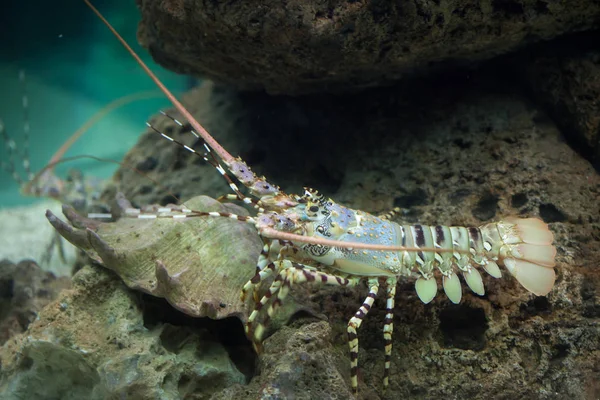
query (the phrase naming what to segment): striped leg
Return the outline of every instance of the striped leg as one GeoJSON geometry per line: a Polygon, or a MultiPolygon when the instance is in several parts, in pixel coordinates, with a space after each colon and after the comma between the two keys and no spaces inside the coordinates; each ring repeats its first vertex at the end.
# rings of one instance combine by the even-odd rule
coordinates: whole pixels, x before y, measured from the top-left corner
{"type": "Polygon", "coordinates": [[[391,210],[385,213],[378,215],[378,219],[379,218],[383,220],[389,220],[401,212],[402,212],[402,209],[400,207],[396,207],[391,210]]]}
{"type": "Polygon", "coordinates": [[[257,308],[251,315],[248,320],[246,333],[251,339],[256,347],[262,340],[264,334],[265,328],[274,314],[276,308],[282,305],[292,285],[297,283],[314,282],[336,286],[345,286],[347,287],[356,286],[360,280],[359,278],[346,278],[316,270],[304,265],[286,260],[276,261],[275,264],[279,264],[279,274],[267,292],[260,301],[257,308]],[[250,337],[251,326],[261,310],[271,299],[271,302],[263,321],[256,324],[255,332],[250,337]]]}
{"type": "Polygon", "coordinates": [[[378,278],[370,278],[368,281],[369,293],[362,305],[353,317],[349,321],[347,330],[348,334],[348,341],[350,350],[351,368],[351,384],[353,393],[357,394],[358,390],[357,372],[359,343],[357,335],[357,330],[360,326],[364,317],[367,315],[373,304],[379,288],[378,278]]]}
{"type": "Polygon", "coordinates": [[[263,238],[265,242],[258,260],[256,267],[256,274],[246,283],[242,289],[240,297],[241,301],[244,302],[248,291],[253,288],[253,298],[256,304],[259,302],[258,291],[260,282],[281,269],[276,269],[275,264],[270,262],[270,253],[278,251],[278,260],[283,260],[288,251],[293,251],[293,247],[290,243],[283,241],[273,241],[263,238]]]}
{"type": "Polygon", "coordinates": [[[259,303],[258,293],[258,289],[260,282],[261,282],[270,276],[275,272],[276,268],[274,263],[270,261],[267,266],[259,270],[254,277],[247,282],[242,289],[240,296],[240,301],[245,302],[248,290],[253,290],[253,299],[255,303],[259,303]]]}
{"type": "MultiPolygon", "coordinates": [[[[262,322],[258,322],[252,340],[257,343],[262,343],[262,341],[265,330],[274,314],[276,308],[282,305],[285,298],[286,298],[293,283],[293,278],[290,277],[290,273],[291,267],[287,266],[280,273],[279,277],[281,277],[282,282],[278,292],[273,293],[267,312],[262,322]]],[[[288,260],[285,264],[291,264],[288,260]]]]}
{"type": "Polygon", "coordinates": [[[262,336],[262,332],[264,331],[264,326],[259,323],[256,329],[256,332],[253,332],[252,326],[265,304],[267,304],[274,295],[281,289],[283,282],[283,278],[281,274],[278,274],[263,297],[256,304],[245,325],[245,332],[247,336],[251,341],[257,353],[261,353],[260,341],[255,339],[258,336],[262,336]]]}
{"type": "Polygon", "coordinates": [[[241,197],[239,195],[233,194],[227,194],[225,195],[219,196],[216,200],[220,202],[231,201],[242,201],[247,204],[250,204],[256,209],[260,212],[264,212],[265,210],[260,205],[260,200],[259,200],[245,196],[241,197]]]}
{"type": "Polygon", "coordinates": [[[349,287],[356,286],[360,280],[357,278],[349,279],[315,270],[301,264],[293,262],[291,264],[293,268],[287,267],[281,270],[280,274],[283,278],[283,282],[280,291],[273,296],[263,323],[257,325],[255,336],[255,340],[262,341],[262,337],[264,330],[264,326],[267,325],[274,314],[276,308],[282,305],[289,292],[292,285],[307,282],[313,282],[328,285],[349,287]]]}
{"type": "Polygon", "coordinates": [[[258,302],[257,288],[261,281],[268,277],[275,271],[275,267],[273,263],[269,263],[269,255],[272,241],[266,241],[262,249],[257,262],[255,275],[246,283],[242,289],[240,296],[241,301],[244,302],[246,298],[247,292],[251,289],[253,289],[253,297],[255,302],[258,302]]]}
{"type": "Polygon", "coordinates": [[[397,279],[392,277],[386,280],[386,313],[383,330],[385,354],[385,362],[384,371],[383,390],[385,391],[389,384],[389,376],[391,360],[393,326],[393,312],[395,300],[395,296],[397,283],[397,279]]]}

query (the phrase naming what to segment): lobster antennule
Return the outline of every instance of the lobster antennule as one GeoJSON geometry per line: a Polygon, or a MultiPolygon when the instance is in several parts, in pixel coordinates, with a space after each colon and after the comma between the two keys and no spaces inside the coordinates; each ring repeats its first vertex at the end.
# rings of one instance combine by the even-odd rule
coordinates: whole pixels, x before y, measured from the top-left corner
{"type": "Polygon", "coordinates": [[[513,224],[512,231],[515,235],[509,235],[504,243],[511,243],[510,250],[501,252],[502,263],[521,285],[534,294],[540,296],[548,294],[554,285],[556,275],[553,268],[555,264],[556,248],[552,245],[553,235],[546,223],[536,218],[519,219],[515,218],[509,218],[504,221],[513,224]]]}

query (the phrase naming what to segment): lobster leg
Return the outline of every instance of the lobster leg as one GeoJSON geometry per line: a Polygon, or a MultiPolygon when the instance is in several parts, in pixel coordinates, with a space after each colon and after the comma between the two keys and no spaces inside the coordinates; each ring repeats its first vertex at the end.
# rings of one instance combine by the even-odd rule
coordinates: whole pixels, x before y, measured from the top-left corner
{"type": "Polygon", "coordinates": [[[402,208],[398,207],[396,207],[391,210],[382,214],[379,214],[377,217],[385,221],[389,221],[390,220],[397,215],[402,212],[402,208]]]}
{"type": "Polygon", "coordinates": [[[220,196],[215,200],[222,202],[225,201],[242,201],[247,204],[252,204],[259,212],[263,212],[264,210],[261,211],[261,206],[260,208],[259,203],[260,201],[243,195],[241,196],[234,194],[228,194],[220,196]]]}
{"type": "Polygon", "coordinates": [[[280,272],[276,277],[265,294],[263,296],[255,305],[254,309],[248,318],[245,327],[245,332],[248,338],[251,340],[256,351],[260,354],[260,345],[261,341],[260,339],[263,335],[265,324],[258,323],[256,328],[253,332],[253,324],[262,309],[271,299],[274,296],[278,293],[284,283],[284,277],[280,272]]]}
{"type": "Polygon", "coordinates": [[[242,289],[240,296],[241,301],[244,302],[246,298],[247,293],[250,289],[254,289],[253,292],[253,297],[256,303],[258,302],[257,293],[256,289],[258,284],[263,280],[272,274],[275,270],[275,266],[273,263],[269,263],[269,257],[271,242],[266,242],[261,251],[256,267],[256,274],[246,283],[242,289]]]}
{"type": "Polygon", "coordinates": [[[280,272],[268,290],[260,301],[258,308],[254,310],[248,320],[246,333],[250,336],[251,325],[257,317],[259,312],[265,304],[272,300],[267,310],[267,314],[262,323],[258,323],[252,338],[254,343],[260,343],[266,326],[270,320],[275,311],[276,307],[282,305],[283,301],[289,292],[292,285],[298,283],[310,282],[321,283],[327,285],[349,287],[356,286],[360,280],[357,278],[347,278],[336,275],[315,270],[308,266],[287,260],[276,261],[275,264],[279,264],[280,272]]]}
{"type": "Polygon", "coordinates": [[[384,342],[385,358],[384,373],[383,386],[384,392],[389,384],[389,376],[391,360],[393,326],[393,311],[395,303],[395,298],[397,282],[397,278],[388,278],[386,281],[386,313],[383,330],[384,342]]]}
{"type": "Polygon", "coordinates": [[[360,308],[350,320],[347,328],[348,338],[348,342],[350,350],[351,368],[351,384],[353,393],[357,394],[358,390],[357,370],[358,360],[358,355],[359,343],[357,334],[357,330],[360,326],[365,316],[367,315],[371,308],[378,292],[379,286],[378,278],[370,278],[368,281],[369,293],[360,308]]]}

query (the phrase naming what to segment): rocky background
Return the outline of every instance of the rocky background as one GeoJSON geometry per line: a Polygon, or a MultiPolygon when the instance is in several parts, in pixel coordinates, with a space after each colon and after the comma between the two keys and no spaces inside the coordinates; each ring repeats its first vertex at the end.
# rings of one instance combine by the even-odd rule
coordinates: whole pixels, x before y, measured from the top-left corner
{"type": "MultiPolygon", "coordinates": [[[[189,92],[183,100],[191,112],[232,154],[239,154],[258,172],[291,193],[310,185],[347,206],[377,213],[399,205],[405,211],[395,220],[427,224],[476,225],[510,215],[538,216],[551,225],[557,248],[557,285],[547,297],[533,297],[505,273],[501,280],[485,276],[486,296],[480,297],[466,292],[461,305],[452,305],[442,294],[427,306],[419,301],[410,282],[400,284],[396,298],[390,389],[382,394],[384,302],[378,300],[359,331],[359,398],[470,398],[597,399],[600,395],[600,56],[600,5],[594,1],[302,1],[274,2],[229,2],[140,1],[139,39],[157,60],[173,70],[216,80],[189,92]]],[[[191,318],[159,299],[130,290],[110,272],[95,265],[85,267],[73,277],[73,287],[40,312],[26,334],[11,336],[1,351],[0,389],[10,398],[312,399],[351,398],[345,326],[366,295],[366,289],[294,288],[284,327],[275,323],[258,358],[245,338],[240,319],[191,318]]],[[[227,185],[211,165],[147,131],[124,159],[160,185],[124,167],[114,177],[113,187],[103,195],[107,202],[120,190],[136,205],[163,204],[204,194],[214,197],[228,192],[227,185]]],[[[156,116],[151,123],[178,139],[201,150],[201,144],[166,117],[156,116]]]]}

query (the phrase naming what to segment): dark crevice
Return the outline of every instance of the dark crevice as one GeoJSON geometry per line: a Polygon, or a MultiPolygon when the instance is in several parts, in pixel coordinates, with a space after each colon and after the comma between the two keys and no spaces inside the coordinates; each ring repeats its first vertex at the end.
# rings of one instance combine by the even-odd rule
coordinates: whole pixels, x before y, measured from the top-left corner
{"type": "Polygon", "coordinates": [[[255,368],[257,356],[245,334],[242,322],[237,318],[233,317],[216,320],[208,318],[197,318],[189,316],[173,308],[166,300],[143,294],[141,298],[143,311],[144,327],[150,330],[164,324],[169,324],[173,327],[167,327],[161,336],[161,342],[167,351],[176,352],[178,347],[190,335],[199,335],[210,338],[221,343],[228,353],[230,358],[239,371],[243,373],[248,381],[256,374],[255,368]]]}
{"type": "Polygon", "coordinates": [[[451,305],[441,311],[439,318],[440,320],[440,330],[442,334],[442,345],[445,347],[453,347],[462,349],[479,351],[484,349],[486,344],[485,333],[488,329],[488,325],[484,310],[480,308],[472,308],[466,305],[451,305]]]}
{"type": "Polygon", "coordinates": [[[472,212],[473,215],[482,221],[489,220],[495,217],[498,207],[499,196],[495,195],[490,192],[485,192],[481,197],[472,212]]]}
{"type": "Polygon", "coordinates": [[[567,220],[566,215],[554,205],[549,203],[539,205],[539,214],[543,221],[547,223],[559,222],[563,222],[567,220]]]}

